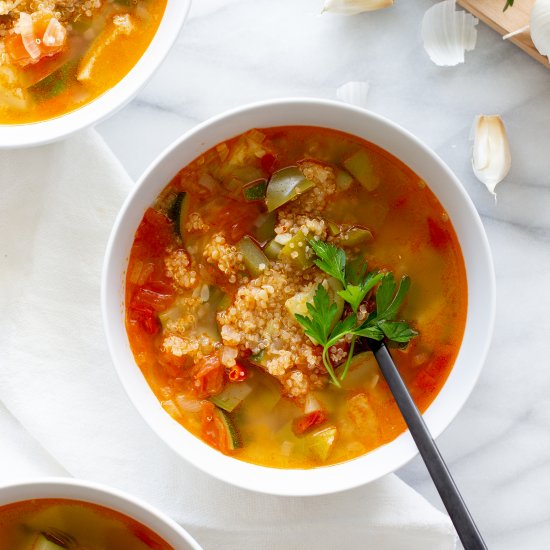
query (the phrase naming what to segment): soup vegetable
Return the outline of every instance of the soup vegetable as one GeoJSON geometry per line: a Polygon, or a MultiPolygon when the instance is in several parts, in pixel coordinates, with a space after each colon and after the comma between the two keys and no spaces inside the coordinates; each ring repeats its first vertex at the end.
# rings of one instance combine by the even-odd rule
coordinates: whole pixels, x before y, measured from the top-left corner
{"type": "Polygon", "coordinates": [[[171,546],[142,524],[124,515],[104,507],[80,501],[61,499],[37,499],[18,502],[10,505],[0,506],[0,534],[1,548],[12,550],[174,550],[171,546]]]}
{"type": "Polygon", "coordinates": [[[36,122],[58,116],[73,110],[89,102],[113,86],[126,75],[139,59],[151,41],[158,27],[166,5],[166,0],[0,0],[0,124],[36,122]]]}
{"type": "Polygon", "coordinates": [[[393,156],[370,143],[334,130],[308,127],[281,127],[249,131],[214,147],[182,169],[145,213],[132,246],[126,278],[126,327],[135,359],[163,407],[182,425],[211,446],[244,461],[279,468],[307,468],[350,460],[394,439],[406,427],[368,347],[368,338],[383,339],[391,346],[396,363],[420,409],[424,411],[439,392],[452,367],[462,339],[466,316],[467,288],[464,263],[453,227],[440,203],[422,180],[393,156]]]}

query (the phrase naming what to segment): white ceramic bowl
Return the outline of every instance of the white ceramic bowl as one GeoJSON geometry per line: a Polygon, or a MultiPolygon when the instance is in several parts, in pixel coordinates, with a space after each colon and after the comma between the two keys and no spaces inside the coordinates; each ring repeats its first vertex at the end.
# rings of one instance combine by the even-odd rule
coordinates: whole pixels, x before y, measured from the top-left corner
{"type": "Polygon", "coordinates": [[[154,508],[134,497],[120,491],[95,483],[68,478],[45,478],[16,484],[0,486],[0,506],[31,499],[69,499],[78,500],[106,507],[133,518],[157,534],[177,550],[201,550],[199,544],[181,527],[175,522],[154,508]]]}
{"type": "Polygon", "coordinates": [[[136,64],[126,76],[112,88],[91,102],[76,110],[59,117],[39,122],[18,125],[10,124],[0,125],[0,149],[20,148],[39,145],[59,140],[72,134],[77,131],[95,124],[109,116],[128,103],[146,83],[159,67],[174,43],[189,11],[191,0],[168,0],[164,15],[157,31],[150,45],[136,64]]]}
{"type": "Polygon", "coordinates": [[[374,143],[395,155],[426,181],[448,212],[461,244],[466,266],[468,285],[468,311],[464,339],[455,365],[445,385],[424,416],[431,432],[435,438],[448,426],[465,402],[478,378],[490,343],[495,313],[495,287],[493,266],[487,239],[478,214],[459,181],[435,153],[404,129],[373,113],[337,102],[311,99],[290,99],[271,101],[247,106],[213,118],[190,131],[160,155],[134,188],[118,216],[108,244],[102,282],[102,306],[107,338],[118,374],[134,405],[156,433],[181,456],[196,466],[222,480],[252,490],[279,495],[313,495],[331,493],[358,486],[374,480],[401,467],[418,453],[409,432],[403,433],[393,441],[363,456],[341,464],[307,470],[281,470],[248,464],[217,452],[184,429],[163,410],[134,361],[124,325],[124,281],[128,258],[135,232],[146,209],[177,172],[210,147],[251,128],[291,125],[307,125],[333,128],[358,136],[374,143]]]}

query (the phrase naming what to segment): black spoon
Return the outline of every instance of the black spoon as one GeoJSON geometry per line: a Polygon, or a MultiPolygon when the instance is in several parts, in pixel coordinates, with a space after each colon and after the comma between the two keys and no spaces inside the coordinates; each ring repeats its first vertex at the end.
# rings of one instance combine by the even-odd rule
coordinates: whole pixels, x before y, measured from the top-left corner
{"type": "Polygon", "coordinates": [[[382,373],[389,387],[406,422],[423,460],[452,521],[465,550],[487,550],[487,547],[435,443],[423,419],[399,373],[387,348],[383,342],[367,339],[370,348],[373,352],[382,373]]]}

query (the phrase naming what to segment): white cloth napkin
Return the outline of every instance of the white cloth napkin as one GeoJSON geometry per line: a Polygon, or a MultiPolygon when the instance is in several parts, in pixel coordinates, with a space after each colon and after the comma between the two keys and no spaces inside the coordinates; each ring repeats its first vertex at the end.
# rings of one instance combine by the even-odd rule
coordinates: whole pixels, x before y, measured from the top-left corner
{"type": "Polygon", "coordinates": [[[287,498],[264,496],[231,487],[205,475],[173,454],[147,427],[130,404],[114,372],[103,335],[99,303],[100,271],[107,238],[117,210],[133,183],[96,132],[90,130],[67,141],[30,150],[0,152],[0,406],[0,484],[36,475],[68,475],[110,484],[146,499],[187,527],[204,548],[249,549],[298,549],[368,548],[399,550],[451,550],[456,544],[450,520],[393,475],[362,488],[330,496],[314,498],[287,498]]]}

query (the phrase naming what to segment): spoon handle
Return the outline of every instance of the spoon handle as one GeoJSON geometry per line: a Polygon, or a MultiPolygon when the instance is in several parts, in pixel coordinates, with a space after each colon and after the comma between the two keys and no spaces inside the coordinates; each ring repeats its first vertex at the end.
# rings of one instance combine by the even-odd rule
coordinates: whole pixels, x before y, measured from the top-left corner
{"type": "Polygon", "coordinates": [[[368,340],[369,345],[374,354],[383,375],[409,428],[411,434],[416,444],[445,507],[453,523],[465,550],[486,550],[487,547],[435,443],[423,419],[399,373],[387,348],[382,342],[368,340]]]}

